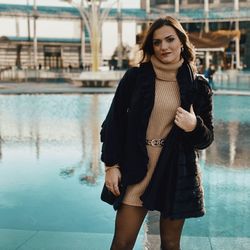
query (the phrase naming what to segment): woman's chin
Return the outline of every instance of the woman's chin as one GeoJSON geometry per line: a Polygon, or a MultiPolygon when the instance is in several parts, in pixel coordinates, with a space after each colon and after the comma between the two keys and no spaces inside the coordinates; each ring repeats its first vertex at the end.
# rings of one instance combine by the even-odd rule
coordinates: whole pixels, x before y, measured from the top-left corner
{"type": "Polygon", "coordinates": [[[169,58],[163,57],[165,58],[161,58],[160,61],[165,64],[169,64],[172,63],[173,59],[172,61],[171,58],[169,58]]]}

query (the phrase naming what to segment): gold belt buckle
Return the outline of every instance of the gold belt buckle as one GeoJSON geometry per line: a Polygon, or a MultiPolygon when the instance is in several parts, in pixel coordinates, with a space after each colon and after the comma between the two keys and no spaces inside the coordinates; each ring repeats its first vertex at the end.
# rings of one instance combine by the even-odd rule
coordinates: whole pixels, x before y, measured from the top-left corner
{"type": "Polygon", "coordinates": [[[153,139],[151,140],[146,140],[146,144],[154,147],[162,147],[164,144],[164,139],[153,139]]]}

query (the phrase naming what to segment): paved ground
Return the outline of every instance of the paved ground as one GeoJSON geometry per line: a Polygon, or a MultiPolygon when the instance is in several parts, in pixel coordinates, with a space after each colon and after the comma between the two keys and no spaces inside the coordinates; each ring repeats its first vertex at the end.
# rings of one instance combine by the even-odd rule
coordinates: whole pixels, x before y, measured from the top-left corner
{"type": "MultiPolygon", "coordinates": [[[[99,87],[78,87],[72,84],[68,83],[0,83],[0,94],[69,94],[90,93],[88,94],[97,93],[114,93],[115,89],[115,87],[105,87],[107,88],[99,87]]],[[[213,92],[215,94],[238,95],[250,95],[250,90],[248,91],[223,90],[217,90],[213,92]]]]}
{"type": "MultiPolygon", "coordinates": [[[[0,249],[3,250],[108,250],[111,242],[112,234],[83,233],[79,232],[62,232],[40,231],[12,230],[4,229],[0,229],[0,249]]],[[[234,238],[230,237],[226,238],[222,237],[195,237],[183,236],[181,242],[182,250],[250,250],[250,238],[234,238]]],[[[138,239],[134,250],[160,250],[159,235],[147,235],[147,239],[143,239],[143,234],[138,239]]]]}

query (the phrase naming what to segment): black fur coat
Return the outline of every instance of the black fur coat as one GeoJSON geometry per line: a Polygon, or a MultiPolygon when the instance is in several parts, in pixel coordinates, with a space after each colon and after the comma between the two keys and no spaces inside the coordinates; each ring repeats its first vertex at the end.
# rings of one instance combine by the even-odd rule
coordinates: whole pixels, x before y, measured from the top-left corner
{"type": "MultiPolygon", "coordinates": [[[[200,170],[197,161],[197,150],[207,148],[212,142],[214,137],[213,133],[212,112],[212,92],[206,80],[201,76],[196,76],[194,81],[193,73],[190,66],[184,62],[177,72],[177,80],[179,85],[182,108],[189,111],[192,103],[197,119],[197,124],[195,129],[191,132],[185,132],[174,124],[167,137],[150,183],[141,198],[143,202],[143,206],[150,210],[157,210],[161,212],[163,216],[174,219],[179,218],[198,217],[204,214],[203,190],[201,182],[200,170]]],[[[154,102],[155,82],[155,74],[151,62],[144,63],[138,68],[132,68],[128,70],[120,81],[107,116],[102,125],[101,134],[102,149],[101,160],[108,166],[119,164],[122,174],[122,184],[125,186],[136,183],[142,180],[146,174],[147,170],[148,157],[145,143],[147,126],[154,102]]],[[[124,191],[114,204],[115,210],[119,207],[125,191],[124,191]]]]}

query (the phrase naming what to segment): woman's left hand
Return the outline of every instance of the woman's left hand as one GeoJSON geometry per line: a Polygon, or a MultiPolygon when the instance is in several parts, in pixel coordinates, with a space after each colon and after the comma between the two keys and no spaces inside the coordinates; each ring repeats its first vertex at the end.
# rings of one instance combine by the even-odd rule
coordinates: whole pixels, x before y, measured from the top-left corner
{"type": "Polygon", "coordinates": [[[180,107],[177,108],[177,110],[174,122],[175,122],[175,124],[186,132],[190,132],[194,130],[196,126],[197,120],[196,116],[193,109],[193,105],[191,105],[190,110],[190,112],[187,111],[180,107]]]}

